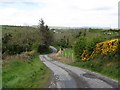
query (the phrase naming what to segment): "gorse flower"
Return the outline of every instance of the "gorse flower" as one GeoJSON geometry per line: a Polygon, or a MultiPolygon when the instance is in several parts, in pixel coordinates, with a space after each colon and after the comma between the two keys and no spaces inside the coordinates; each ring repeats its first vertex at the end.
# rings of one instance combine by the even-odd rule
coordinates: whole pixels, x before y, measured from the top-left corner
{"type": "MultiPolygon", "coordinates": [[[[96,47],[89,57],[89,58],[93,59],[95,54],[108,55],[109,53],[116,52],[118,50],[119,40],[117,39],[112,39],[114,40],[110,40],[103,42],[98,43],[97,42],[96,47]]],[[[82,56],[81,57],[83,61],[87,60],[88,58],[87,50],[84,50],[82,56]]]]}
{"type": "Polygon", "coordinates": [[[84,50],[82,55],[81,56],[82,60],[85,61],[89,58],[88,57],[87,50],[84,50]]]}

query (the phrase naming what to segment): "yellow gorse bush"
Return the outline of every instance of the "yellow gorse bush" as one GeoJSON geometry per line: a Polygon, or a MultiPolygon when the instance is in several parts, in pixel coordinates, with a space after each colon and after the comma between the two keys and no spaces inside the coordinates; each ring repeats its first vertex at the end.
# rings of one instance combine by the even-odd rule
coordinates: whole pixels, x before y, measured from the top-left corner
{"type": "Polygon", "coordinates": [[[87,50],[84,50],[82,55],[81,56],[82,60],[85,61],[89,58],[88,57],[87,50]]]}
{"type": "Polygon", "coordinates": [[[110,40],[103,42],[98,43],[97,42],[96,47],[89,57],[89,58],[85,58],[89,56],[87,56],[87,52],[88,51],[84,50],[82,56],[81,57],[83,61],[87,60],[87,59],[91,58],[92,59],[93,58],[95,54],[108,55],[110,53],[117,51],[118,49],[119,40],[117,39],[112,39],[114,40],[110,40]]]}
{"type": "Polygon", "coordinates": [[[112,39],[114,40],[110,40],[96,44],[96,47],[94,51],[96,54],[101,54],[106,55],[112,52],[115,52],[118,48],[118,41],[120,40],[116,39],[112,39]]]}

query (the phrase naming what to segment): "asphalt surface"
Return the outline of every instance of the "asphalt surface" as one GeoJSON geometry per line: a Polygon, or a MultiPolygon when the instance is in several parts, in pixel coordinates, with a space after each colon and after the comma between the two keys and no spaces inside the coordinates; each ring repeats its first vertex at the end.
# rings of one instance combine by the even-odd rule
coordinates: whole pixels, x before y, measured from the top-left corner
{"type": "Polygon", "coordinates": [[[49,55],[41,55],[39,56],[41,61],[50,69],[52,70],[54,76],[53,77],[49,86],[47,87],[50,88],[113,88],[113,90],[118,90],[118,82],[109,78],[106,77],[100,74],[93,72],[92,72],[88,70],[83,69],[76,67],[64,64],[60,62],[54,60],[49,57],[47,56],[49,55]]]}

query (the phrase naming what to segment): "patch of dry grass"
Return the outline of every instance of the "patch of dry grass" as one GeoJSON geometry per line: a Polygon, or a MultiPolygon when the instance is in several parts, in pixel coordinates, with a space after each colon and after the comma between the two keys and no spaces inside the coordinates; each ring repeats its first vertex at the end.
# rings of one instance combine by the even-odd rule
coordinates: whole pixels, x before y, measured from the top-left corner
{"type": "Polygon", "coordinates": [[[73,63],[73,60],[71,59],[67,59],[69,58],[62,57],[56,53],[54,54],[49,55],[49,57],[57,61],[68,64],[73,63]]]}

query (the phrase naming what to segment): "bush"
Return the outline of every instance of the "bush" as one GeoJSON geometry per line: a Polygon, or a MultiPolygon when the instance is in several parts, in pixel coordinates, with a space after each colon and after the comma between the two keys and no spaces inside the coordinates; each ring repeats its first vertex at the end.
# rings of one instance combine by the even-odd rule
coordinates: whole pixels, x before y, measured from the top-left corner
{"type": "Polygon", "coordinates": [[[69,39],[64,36],[64,38],[62,38],[59,40],[55,42],[57,46],[58,46],[63,49],[64,48],[68,48],[72,47],[69,41],[69,39]]]}
{"type": "Polygon", "coordinates": [[[96,46],[97,43],[104,41],[103,38],[98,37],[96,38],[91,39],[93,40],[88,41],[86,47],[89,55],[90,54],[94,51],[94,50],[96,46]]]}
{"type": "Polygon", "coordinates": [[[40,42],[41,44],[41,36],[39,34],[39,30],[37,28],[22,26],[23,27],[19,26],[21,27],[17,26],[3,26],[3,28],[7,28],[2,30],[3,31],[2,34],[2,54],[6,56],[7,55],[11,55],[20,54],[24,52],[29,51],[35,50],[37,51],[39,44],[40,42]]]}
{"type": "Polygon", "coordinates": [[[80,61],[82,53],[84,52],[82,51],[86,49],[86,38],[84,37],[80,37],[76,42],[73,48],[74,48],[74,53],[76,61],[80,61]]]}
{"type": "Polygon", "coordinates": [[[4,53],[12,55],[17,54],[19,54],[25,51],[30,51],[31,49],[31,44],[32,46],[31,42],[32,43],[30,39],[23,38],[20,40],[16,38],[18,37],[12,37],[15,36],[10,33],[5,33],[2,37],[2,55],[3,53],[6,54],[4,53]],[[22,43],[20,43],[21,40],[22,43]]]}
{"type": "Polygon", "coordinates": [[[51,51],[49,47],[44,44],[40,44],[38,48],[37,52],[41,54],[50,53],[51,51]]]}

